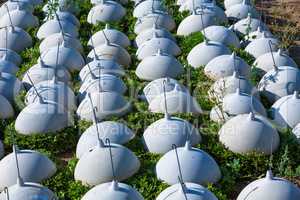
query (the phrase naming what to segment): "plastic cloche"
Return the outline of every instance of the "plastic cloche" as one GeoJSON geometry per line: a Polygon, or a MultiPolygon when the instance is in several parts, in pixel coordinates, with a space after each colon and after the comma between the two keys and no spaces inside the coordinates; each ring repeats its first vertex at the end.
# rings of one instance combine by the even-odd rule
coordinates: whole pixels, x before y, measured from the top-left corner
{"type": "Polygon", "coordinates": [[[268,120],[268,119],[260,115],[257,115],[252,112],[248,114],[241,114],[234,117],[227,121],[222,127],[219,132],[219,140],[230,150],[236,153],[244,154],[249,153],[256,152],[268,155],[276,151],[279,146],[280,142],[280,138],[278,133],[276,130],[268,120]]]}

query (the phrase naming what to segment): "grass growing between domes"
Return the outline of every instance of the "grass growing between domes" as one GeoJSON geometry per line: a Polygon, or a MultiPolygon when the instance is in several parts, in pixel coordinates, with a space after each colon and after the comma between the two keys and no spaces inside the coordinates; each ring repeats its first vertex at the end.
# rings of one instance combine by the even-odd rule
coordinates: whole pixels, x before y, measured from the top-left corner
{"type": "MultiPolygon", "coordinates": [[[[237,195],[246,184],[258,178],[263,177],[271,162],[275,174],[293,179],[300,175],[300,146],[290,132],[281,133],[281,147],[273,156],[270,163],[270,157],[256,154],[242,155],[235,154],[229,151],[219,142],[217,133],[221,126],[209,120],[208,112],[200,116],[194,116],[190,114],[185,114],[175,115],[191,122],[199,129],[202,135],[202,143],[197,146],[211,155],[221,167],[223,177],[217,184],[209,185],[208,188],[217,196],[219,200],[227,200],[236,199],[237,195]]],[[[60,200],[80,200],[83,195],[89,190],[89,188],[74,180],[74,170],[78,160],[75,157],[76,144],[81,133],[89,127],[92,123],[81,121],[77,121],[73,127],[67,128],[55,134],[24,136],[17,134],[14,128],[14,120],[7,120],[0,124],[0,131],[4,131],[6,151],[10,152],[12,143],[10,135],[14,134],[16,142],[20,148],[25,148],[37,150],[49,156],[57,165],[58,171],[53,177],[43,182],[43,185],[47,186],[57,194],[60,200]]],[[[138,63],[135,57],[136,48],[130,47],[127,49],[132,56],[133,63],[126,71],[127,76],[123,79],[130,90],[126,94],[127,97],[131,97],[133,107],[129,114],[121,118],[111,118],[125,124],[135,132],[137,136],[131,141],[126,146],[136,153],[141,162],[141,167],[138,173],[124,182],[134,186],[143,196],[147,200],[154,200],[158,195],[162,191],[168,186],[157,179],[154,170],[156,164],[161,156],[149,153],[143,147],[141,138],[146,127],[155,121],[163,117],[163,114],[155,114],[148,112],[148,104],[138,99],[138,95],[142,92],[145,82],[139,80],[135,74],[135,70],[138,63]]],[[[200,33],[196,33],[188,37],[176,37],[178,44],[182,50],[182,54],[177,58],[184,66],[186,72],[180,77],[179,81],[188,87],[191,92],[197,99],[204,111],[208,111],[212,108],[213,104],[208,98],[207,92],[213,82],[207,78],[204,74],[203,68],[195,69],[188,65],[186,58],[189,52],[194,46],[203,41],[203,35],[200,33]]],[[[81,25],[80,32],[80,39],[85,49],[85,56],[91,51],[86,46],[91,33],[94,33],[104,27],[104,24],[93,26],[86,22],[88,12],[91,7],[88,1],[81,1],[80,6],[81,10],[77,17],[80,21],[81,25]]],[[[131,1],[126,5],[127,11],[126,15],[120,22],[110,25],[127,34],[132,41],[135,37],[133,30],[136,19],[133,18],[132,13],[134,4],[131,1]]],[[[23,62],[17,77],[21,77],[28,68],[35,64],[39,56],[39,41],[34,38],[34,46],[28,49],[21,54],[23,62]]],[[[187,13],[182,14],[178,12],[178,7],[174,1],[168,0],[166,2],[168,9],[178,25],[187,13]]],[[[248,64],[253,64],[253,59],[244,50],[235,50],[248,64]]],[[[74,73],[73,85],[78,89],[79,83],[78,79],[74,73]]],[[[35,13],[37,13],[41,23],[43,16],[40,7],[35,13]]],[[[38,29],[30,30],[32,37],[36,37],[35,34],[38,29]]]]}

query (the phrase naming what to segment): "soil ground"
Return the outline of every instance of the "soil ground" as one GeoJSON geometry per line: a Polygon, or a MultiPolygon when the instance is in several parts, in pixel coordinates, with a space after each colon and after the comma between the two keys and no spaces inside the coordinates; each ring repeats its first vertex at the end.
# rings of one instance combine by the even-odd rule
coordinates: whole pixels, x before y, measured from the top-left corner
{"type": "Polygon", "coordinates": [[[295,60],[300,67],[300,0],[257,0],[256,5],[257,9],[263,12],[263,20],[271,27],[272,31],[280,37],[285,47],[288,47],[290,54],[295,60]]]}

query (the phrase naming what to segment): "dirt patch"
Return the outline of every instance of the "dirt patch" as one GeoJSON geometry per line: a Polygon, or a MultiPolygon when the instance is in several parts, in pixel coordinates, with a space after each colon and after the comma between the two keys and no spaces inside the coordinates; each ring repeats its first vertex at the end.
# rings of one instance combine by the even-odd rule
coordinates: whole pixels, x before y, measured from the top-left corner
{"type": "Polygon", "coordinates": [[[281,39],[282,43],[282,47],[288,49],[290,54],[293,58],[298,64],[300,67],[300,0],[270,0],[266,1],[258,0],[256,4],[257,9],[263,13],[263,19],[269,26],[273,33],[281,39]]]}

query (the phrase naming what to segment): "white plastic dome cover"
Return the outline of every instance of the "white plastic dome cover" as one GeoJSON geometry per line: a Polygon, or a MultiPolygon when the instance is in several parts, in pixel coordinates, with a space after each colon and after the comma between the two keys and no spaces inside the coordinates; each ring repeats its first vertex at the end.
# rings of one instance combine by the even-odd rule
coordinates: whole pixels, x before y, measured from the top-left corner
{"type": "MultiPolygon", "coordinates": [[[[102,121],[104,122],[97,123],[99,134],[100,139],[104,140],[109,139],[111,143],[120,144],[124,144],[131,140],[135,136],[132,130],[130,129],[124,124],[112,121],[102,121]]],[[[77,144],[76,153],[76,157],[80,159],[83,155],[98,144],[98,136],[96,126],[96,124],[94,124],[88,128],[80,137],[77,144]]]]}
{"type": "Polygon", "coordinates": [[[13,103],[15,98],[19,93],[19,92],[22,88],[22,84],[15,76],[8,73],[6,73],[0,72],[0,94],[4,96],[10,103],[13,103]]]}
{"type": "MultiPolygon", "coordinates": [[[[197,183],[202,185],[206,185],[209,183],[216,183],[221,177],[221,173],[217,163],[211,156],[202,150],[191,147],[188,142],[184,147],[177,148],[178,156],[181,168],[183,182],[188,182],[197,183]]],[[[162,157],[161,158],[156,165],[156,174],[158,179],[163,181],[170,185],[178,183],[178,178],[179,174],[175,150],[171,150],[162,157]]]]}
{"type": "Polygon", "coordinates": [[[44,101],[45,100],[48,101],[55,102],[62,105],[66,110],[73,111],[77,109],[75,95],[71,88],[66,84],[53,79],[49,80],[43,81],[35,85],[35,88],[31,87],[28,91],[25,97],[25,101],[26,105],[27,105],[31,104],[40,100],[39,98],[42,97],[44,101]],[[38,95],[36,92],[37,89],[38,95]]]}
{"type": "Polygon", "coordinates": [[[67,21],[58,21],[57,19],[47,20],[44,24],[43,23],[40,27],[37,33],[37,36],[39,40],[44,39],[49,36],[56,33],[61,33],[61,29],[59,24],[60,22],[63,32],[68,34],[73,37],[77,37],[79,36],[78,29],[76,26],[71,23],[67,21]]]}
{"type": "Polygon", "coordinates": [[[293,94],[294,91],[300,91],[300,72],[298,68],[287,66],[281,66],[276,69],[271,70],[264,75],[258,85],[258,88],[261,93],[262,94],[272,103],[279,99],[280,98],[288,95],[293,94]]]}
{"type": "Polygon", "coordinates": [[[117,2],[109,0],[105,0],[100,4],[95,5],[90,11],[87,18],[88,23],[96,25],[98,22],[105,22],[105,23],[109,22],[113,22],[118,21],[123,17],[125,16],[126,12],[125,8],[124,8],[117,2]]]}
{"type": "Polygon", "coordinates": [[[222,78],[218,80],[212,85],[210,90],[209,91],[209,97],[214,100],[216,100],[222,102],[223,99],[225,95],[236,92],[237,88],[238,89],[243,93],[250,94],[256,94],[257,90],[256,89],[247,78],[240,76],[238,76],[236,72],[231,76],[222,78]]]}
{"type": "Polygon", "coordinates": [[[186,36],[187,36],[193,33],[201,31],[207,27],[218,24],[217,21],[215,14],[211,12],[207,11],[206,11],[202,14],[194,13],[191,15],[190,15],[183,20],[182,20],[177,29],[177,35],[186,36]],[[202,25],[202,20],[203,20],[203,24],[202,25]]]}
{"type": "Polygon", "coordinates": [[[168,112],[171,114],[178,113],[186,113],[201,114],[202,110],[196,99],[188,93],[182,91],[176,87],[171,91],[167,92],[166,91],[165,95],[163,93],[156,96],[149,104],[149,110],[154,113],[164,113],[166,109],[164,104],[166,104],[168,112]],[[165,96],[166,94],[166,99],[165,101],[165,96]]]}
{"type": "Polygon", "coordinates": [[[57,200],[57,198],[53,192],[47,188],[37,183],[25,182],[26,183],[18,184],[18,183],[12,186],[8,187],[8,190],[5,192],[0,193],[0,200],[7,200],[7,196],[6,192],[8,192],[9,199],[20,200],[27,200],[42,199],[57,200]]]}
{"type": "Polygon", "coordinates": [[[29,135],[36,134],[51,133],[59,131],[69,126],[73,126],[73,117],[70,111],[67,111],[62,105],[55,102],[45,101],[37,101],[25,107],[19,114],[16,120],[15,124],[15,128],[20,134],[29,135]]]}
{"type": "Polygon", "coordinates": [[[273,122],[280,128],[289,128],[287,127],[294,128],[299,122],[300,124],[300,117],[299,112],[297,112],[300,107],[300,101],[298,92],[295,91],[294,94],[282,97],[273,104],[271,108],[273,122]]]}
{"type": "Polygon", "coordinates": [[[287,180],[283,179],[284,178],[273,177],[272,172],[268,170],[266,177],[258,180],[254,181],[244,188],[237,198],[237,200],[262,200],[266,199],[279,200],[293,200],[300,199],[300,189],[295,185],[287,180]]]}
{"type": "Polygon", "coordinates": [[[216,22],[219,24],[224,23],[228,23],[228,20],[226,15],[223,9],[218,6],[213,2],[204,2],[201,0],[186,0],[185,3],[180,6],[179,11],[181,12],[186,11],[190,11],[188,12],[192,13],[200,9],[200,10],[212,12],[215,16],[216,22]]]}
{"type": "Polygon", "coordinates": [[[9,26],[10,27],[1,28],[0,31],[0,48],[7,48],[12,50],[16,52],[20,52],[24,50],[32,45],[32,41],[31,37],[27,32],[20,28],[19,27],[9,26]]]}
{"type": "Polygon", "coordinates": [[[4,27],[11,26],[11,25],[19,27],[23,29],[34,28],[32,27],[37,27],[39,23],[38,22],[38,18],[34,16],[33,15],[32,13],[22,10],[17,9],[12,11],[11,10],[10,14],[12,22],[12,25],[9,18],[9,14],[7,13],[0,18],[0,27],[4,27]]]}
{"type": "Polygon", "coordinates": [[[244,76],[248,78],[250,77],[251,69],[251,68],[243,59],[239,57],[234,53],[230,54],[232,55],[221,55],[213,59],[205,66],[204,71],[207,76],[212,79],[215,80],[228,76],[232,76],[235,71],[236,71],[242,76],[244,76]]]}
{"type": "Polygon", "coordinates": [[[264,36],[262,35],[265,35],[267,37],[274,37],[274,35],[268,30],[262,30],[262,29],[259,25],[257,29],[258,30],[249,33],[249,34],[244,36],[245,41],[243,42],[250,42],[256,39],[258,39],[264,36]]]}
{"type": "Polygon", "coordinates": [[[228,48],[224,45],[220,43],[211,41],[205,41],[195,46],[189,53],[187,57],[188,62],[192,67],[197,68],[204,66],[210,61],[214,58],[221,55],[227,55],[231,53],[230,49],[228,48]]]}
{"type": "Polygon", "coordinates": [[[107,200],[111,199],[112,200],[144,200],[140,193],[137,190],[130,186],[123,183],[119,183],[115,181],[111,181],[113,182],[104,183],[96,186],[90,190],[83,196],[81,200],[95,200],[100,199],[107,200]]]}
{"type": "Polygon", "coordinates": [[[123,33],[122,32],[115,29],[110,28],[107,24],[105,28],[105,29],[99,31],[92,35],[88,42],[88,46],[89,46],[92,48],[102,45],[106,43],[106,38],[111,43],[119,45],[125,48],[129,46],[130,46],[130,42],[127,36],[123,33]]]}
{"type": "Polygon", "coordinates": [[[32,5],[30,3],[19,1],[13,1],[9,0],[7,1],[1,5],[0,10],[0,17],[1,17],[7,13],[7,11],[8,9],[11,13],[11,11],[16,10],[19,8],[20,10],[24,10],[28,12],[31,12],[32,13],[34,9],[32,5]]]}
{"type": "Polygon", "coordinates": [[[203,35],[205,32],[205,36],[208,40],[218,42],[223,44],[227,46],[232,46],[236,48],[239,48],[240,46],[240,41],[236,34],[233,32],[231,27],[228,28],[223,26],[212,25],[207,27],[203,30],[202,31],[203,35]]]}
{"type": "Polygon", "coordinates": [[[135,44],[136,42],[137,47],[141,46],[142,44],[151,39],[152,39],[154,34],[158,37],[161,38],[167,38],[176,42],[176,39],[174,37],[167,29],[159,27],[159,28],[154,25],[154,27],[150,28],[147,29],[141,32],[137,35],[135,39],[135,44]]]}
{"type": "MultiPolygon", "coordinates": [[[[47,157],[36,151],[30,150],[17,150],[18,159],[20,171],[20,173],[24,182],[36,182],[38,183],[50,177],[55,174],[56,170],[55,164],[47,157]]],[[[3,191],[5,187],[9,187],[17,183],[17,170],[15,161],[15,157],[14,153],[10,153],[3,158],[0,162],[0,191],[3,191]]]]}
{"type": "Polygon", "coordinates": [[[174,144],[178,147],[184,146],[188,137],[192,146],[199,144],[201,140],[201,136],[196,128],[191,124],[187,121],[176,117],[167,116],[169,115],[167,113],[165,117],[156,121],[149,126],[148,126],[143,135],[143,140],[145,147],[149,152],[153,153],[162,154],[166,153],[172,149],[172,145],[174,144]]]}
{"type": "Polygon", "coordinates": [[[300,143],[300,123],[298,124],[293,128],[292,132],[295,136],[299,143],[300,143]]]}
{"type": "Polygon", "coordinates": [[[160,50],[165,53],[170,55],[177,56],[181,54],[181,50],[179,46],[173,41],[167,38],[159,38],[155,36],[153,38],[147,41],[140,46],[139,47],[136,53],[138,59],[141,60],[145,59],[146,57],[154,55],[160,50]]]}
{"type": "Polygon", "coordinates": [[[253,18],[258,18],[260,17],[258,12],[257,12],[256,8],[252,6],[252,5],[248,3],[251,0],[242,0],[244,1],[240,4],[236,4],[229,7],[225,12],[227,16],[229,19],[238,20],[246,18],[248,16],[249,12],[253,18]]]}
{"type": "Polygon", "coordinates": [[[80,72],[79,75],[81,81],[84,82],[91,79],[93,75],[98,76],[101,74],[109,74],[117,76],[121,76],[125,75],[125,71],[124,70],[116,61],[109,59],[94,59],[94,60],[83,67],[80,72]],[[101,68],[101,70],[98,69],[101,68]]]}
{"type": "Polygon", "coordinates": [[[111,159],[110,154],[110,150],[108,145],[101,146],[99,144],[89,151],[82,155],[75,168],[74,176],[75,180],[79,180],[85,185],[93,186],[111,181],[115,179],[119,181],[125,180],[133,175],[138,171],[140,167],[140,163],[138,159],[135,154],[125,147],[120,145],[111,143],[110,146],[111,146],[112,158],[114,165],[114,171],[115,177],[113,176],[111,164],[109,161],[111,159]],[[108,162],[102,162],[106,160],[108,162]]]}
{"type": "Polygon", "coordinates": [[[144,0],[137,4],[133,11],[133,16],[137,18],[141,18],[146,15],[150,13],[154,13],[158,11],[166,11],[165,7],[164,6],[162,1],[158,0],[144,0]]]}
{"type": "Polygon", "coordinates": [[[151,28],[152,28],[155,24],[157,28],[163,28],[169,30],[167,31],[171,31],[176,28],[176,24],[173,18],[168,14],[164,12],[154,12],[156,13],[151,13],[138,19],[136,22],[134,29],[134,31],[136,34],[140,34],[141,32],[151,28]]]}
{"type": "Polygon", "coordinates": [[[111,43],[107,42],[109,43],[106,43],[97,47],[89,53],[87,57],[89,62],[95,59],[110,59],[114,60],[120,64],[121,65],[127,67],[131,64],[131,57],[129,53],[121,46],[111,43]]]}
{"type": "Polygon", "coordinates": [[[176,80],[171,78],[165,77],[167,78],[162,78],[154,80],[149,83],[145,86],[143,90],[143,94],[145,97],[148,103],[149,103],[157,96],[163,94],[165,87],[165,91],[168,92],[173,91],[175,88],[180,91],[189,93],[188,89],[176,80]]]}
{"type": "Polygon", "coordinates": [[[79,28],[80,26],[80,21],[76,18],[75,14],[74,16],[71,12],[66,11],[62,11],[62,10],[58,8],[55,12],[47,13],[47,16],[44,21],[46,21],[50,19],[59,19],[61,21],[67,21],[71,23],[75,26],[79,28]]]}
{"type": "MultiPolygon", "coordinates": [[[[95,92],[97,93],[91,93],[91,98],[94,105],[97,109],[96,112],[96,116],[98,120],[102,120],[106,118],[114,116],[119,116],[117,117],[124,115],[128,112],[131,107],[131,104],[124,99],[124,97],[119,94],[115,92],[99,92],[101,93],[95,92]]],[[[88,120],[91,121],[93,120],[93,114],[91,108],[90,102],[88,98],[85,98],[80,104],[78,107],[77,111],[77,115],[82,119],[88,120]]]]}
{"type": "Polygon", "coordinates": [[[39,49],[41,54],[49,49],[53,47],[57,47],[58,44],[64,43],[66,47],[72,48],[76,50],[81,53],[83,53],[83,48],[80,42],[80,40],[67,33],[63,33],[59,32],[61,33],[54,33],[45,38],[40,44],[39,49]]]}
{"type": "Polygon", "coordinates": [[[256,58],[257,58],[262,55],[269,52],[273,51],[277,51],[278,49],[279,41],[275,38],[267,38],[264,33],[263,36],[261,38],[257,39],[256,39],[251,42],[246,46],[245,51],[247,52],[256,58]],[[271,44],[269,47],[269,43],[271,44]]]}
{"type": "Polygon", "coordinates": [[[0,72],[8,73],[12,74],[16,74],[19,69],[15,64],[15,63],[12,62],[5,59],[5,57],[0,57],[0,72]]]}
{"type": "Polygon", "coordinates": [[[178,185],[178,183],[169,187],[160,193],[156,200],[181,200],[185,199],[185,195],[186,196],[188,200],[218,200],[216,196],[214,194],[204,187],[198,184],[187,182],[188,183],[184,183],[185,190],[183,194],[182,187],[179,183],[178,185]]]}
{"type": "Polygon", "coordinates": [[[258,57],[255,61],[253,65],[256,68],[260,70],[261,70],[262,73],[265,73],[273,69],[274,69],[274,65],[272,57],[272,53],[275,61],[275,64],[278,66],[285,66],[298,67],[294,60],[280,49],[279,48],[277,52],[272,52],[266,53],[258,57]]]}
{"type": "Polygon", "coordinates": [[[222,127],[219,132],[219,140],[230,150],[234,152],[243,154],[247,153],[256,152],[268,155],[276,151],[279,146],[280,142],[279,135],[276,130],[268,120],[268,119],[260,115],[256,115],[252,113],[248,114],[244,114],[238,115],[232,118],[225,123],[222,127]]]}
{"type": "Polygon", "coordinates": [[[78,71],[85,65],[85,61],[81,54],[77,51],[75,49],[71,48],[65,46],[64,41],[59,47],[59,54],[58,52],[58,48],[56,47],[49,48],[49,49],[42,53],[38,61],[39,62],[43,61],[42,62],[46,65],[53,67],[56,67],[56,65],[65,67],[67,70],[72,71],[78,71]],[[56,60],[58,54],[58,61],[56,64],[56,60]]]}
{"type": "Polygon", "coordinates": [[[221,105],[220,106],[216,106],[211,110],[210,117],[213,121],[219,122],[223,122],[237,115],[250,113],[252,111],[266,117],[267,115],[266,111],[262,103],[255,97],[248,94],[242,93],[237,89],[236,93],[228,94],[224,97],[221,105]]]}
{"type": "Polygon", "coordinates": [[[105,92],[115,92],[120,94],[124,94],[126,92],[127,88],[124,82],[118,77],[113,75],[107,74],[101,74],[100,76],[87,80],[82,84],[79,90],[78,96],[79,101],[81,101],[85,98],[88,93],[105,92]]]}
{"type": "Polygon", "coordinates": [[[21,64],[22,60],[22,59],[15,51],[5,48],[0,48],[0,58],[6,60],[10,62],[12,62],[16,65],[19,66],[21,64]]]}
{"type": "Polygon", "coordinates": [[[184,72],[184,69],[182,65],[176,59],[176,58],[171,55],[166,54],[162,52],[161,53],[160,49],[156,55],[149,56],[145,58],[141,61],[137,67],[136,71],[136,75],[141,79],[143,80],[147,80],[151,81],[160,78],[166,77],[175,78],[184,72]]]}
{"type": "MultiPolygon", "coordinates": [[[[227,9],[232,6],[237,4],[241,4],[244,0],[224,0],[224,5],[225,9],[227,9]]],[[[252,2],[247,2],[250,3],[252,2]]]]}
{"type": "Polygon", "coordinates": [[[32,84],[37,84],[44,81],[51,80],[53,80],[55,76],[58,82],[59,81],[68,84],[71,78],[71,76],[69,72],[65,69],[63,67],[59,67],[56,69],[52,67],[43,64],[43,63],[39,63],[31,67],[26,71],[24,76],[22,80],[22,82],[25,88],[27,89],[31,87],[32,87],[31,81],[34,83],[32,84]],[[31,82],[29,79],[30,76],[31,82]]]}
{"type": "MultiPolygon", "coordinates": [[[[11,104],[5,97],[0,94],[0,108],[1,106],[0,113],[0,119],[6,119],[10,118],[14,116],[14,110],[11,104]]],[[[3,154],[1,153],[3,150],[2,145],[0,140],[0,158],[1,158],[3,154]]]]}
{"type": "Polygon", "coordinates": [[[248,15],[248,17],[244,19],[242,19],[237,22],[233,25],[234,30],[238,33],[242,35],[245,35],[252,32],[256,31],[259,28],[257,27],[261,27],[261,30],[268,30],[268,28],[266,24],[260,20],[258,19],[252,18],[251,15],[248,15]]]}

